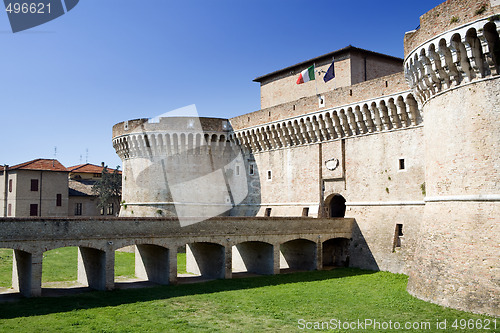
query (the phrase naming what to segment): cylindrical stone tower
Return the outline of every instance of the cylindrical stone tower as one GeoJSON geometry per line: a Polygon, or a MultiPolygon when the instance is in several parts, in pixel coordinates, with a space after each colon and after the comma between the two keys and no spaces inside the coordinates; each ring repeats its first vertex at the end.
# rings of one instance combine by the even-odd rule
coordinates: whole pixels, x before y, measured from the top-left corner
{"type": "Polygon", "coordinates": [[[425,121],[424,129],[425,151],[425,206],[415,258],[409,275],[408,291],[419,298],[446,306],[473,312],[500,315],[500,88],[499,64],[500,60],[500,42],[498,32],[500,28],[500,1],[490,1],[451,0],[444,3],[422,16],[420,29],[409,33],[405,37],[405,72],[407,79],[422,107],[425,121]]]}
{"type": "Polygon", "coordinates": [[[123,162],[123,189],[120,216],[167,216],[178,217],[183,224],[183,220],[193,222],[226,213],[247,195],[247,184],[244,171],[244,163],[228,121],[224,119],[188,117],[163,117],[155,120],[139,119],[122,122],[113,126],[113,146],[123,162]]]}

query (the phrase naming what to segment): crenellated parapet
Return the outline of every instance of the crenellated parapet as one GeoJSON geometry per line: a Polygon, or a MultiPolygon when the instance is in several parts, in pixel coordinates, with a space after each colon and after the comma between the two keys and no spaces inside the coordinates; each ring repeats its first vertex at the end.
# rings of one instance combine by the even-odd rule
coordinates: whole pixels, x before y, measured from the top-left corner
{"type": "Polygon", "coordinates": [[[499,75],[500,49],[499,33],[500,29],[500,15],[495,15],[468,23],[442,33],[422,44],[409,53],[404,63],[406,80],[415,93],[419,102],[423,103],[439,93],[470,82],[491,78],[499,75]]]}
{"type": "Polygon", "coordinates": [[[296,146],[304,145],[369,134],[412,127],[420,125],[423,120],[416,101],[411,92],[407,91],[382,97],[306,114],[295,117],[267,123],[234,131],[239,143],[246,151],[254,153],[296,146]]]}
{"type": "Polygon", "coordinates": [[[116,124],[113,128],[113,146],[122,160],[137,158],[152,158],[179,155],[202,155],[210,153],[218,155],[223,154],[234,147],[235,143],[234,135],[227,120],[214,118],[169,117],[159,119],[159,122],[151,122],[147,119],[128,121],[116,124]]]}

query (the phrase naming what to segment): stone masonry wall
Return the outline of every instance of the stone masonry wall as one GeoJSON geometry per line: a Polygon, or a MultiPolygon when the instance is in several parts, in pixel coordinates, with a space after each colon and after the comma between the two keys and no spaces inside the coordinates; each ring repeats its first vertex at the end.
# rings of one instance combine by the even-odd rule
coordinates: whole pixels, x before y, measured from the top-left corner
{"type": "Polygon", "coordinates": [[[368,54],[353,52],[351,54],[350,70],[351,76],[351,85],[357,84],[362,82],[371,80],[396,73],[401,72],[402,64],[391,58],[378,57],[368,54]]]}
{"type": "MultiPolygon", "coordinates": [[[[397,73],[353,85],[349,87],[343,87],[323,93],[325,103],[320,109],[317,95],[301,98],[292,102],[285,103],[229,119],[233,129],[238,130],[249,127],[255,126],[274,121],[290,118],[296,116],[329,108],[366,100],[376,97],[404,91],[408,88],[402,71],[397,73]]],[[[305,83],[310,84],[314,85],[314,83],[305,83]]]]}
{"type": "Polygon", "coordinates": [[[414,49],[419,45],[443,32],[453,28],[461,26],[462,24],[489,16],[495,13],[500,8],[500,1],[496,0],[448,0],[424,14],[420,18],[420,27],[418,30],[407,32],[404,39],[404,51],[405,57],[414,49]]]}
{"type": "Polygon", "coordinates": [[[500,265],[498,236],[500,232],[500,205],[498,201],[500,165],[500,133],[497,126],[500,122],[499,80],[497,75],[494,79],[486,79],[457,87],[435,96],[427,101],[423,110],[426,115],[425,136],[426,204],[415,256],[415,263],[410,272],[408,291],[417,297],[443,305],[474,312],[484,312],[499,316],[499,289],[500,265]]]}
{"type": "Polygon", "coordinates": [[[309,208],[309,216],[317,216],[320,208],[321,196],[326,200],[334,193],[340,193],[347,201],[346,217],[356,218],[358,228],[351,244],[351,266],[385,270],[397,273],[406,273],[412,260],[424,205],[425,180],[424,169],[423,127],[415,127],[375,134],[289,148],[261,152],[254,155],[258,168],[261,181],[262,197],[261,208],[257,215],[264,216],[266,208],[271,208],[271,216],[300,216],[305,208],[309,208]],[[403,224],[404,239],[400,247],[394,248],[394,241],[396,224],[403,224]],[[333,158],[339,159],[339,167],[332,171],[325,168],[325,162],[333,158]],[[400,170],[399,159],[405,160],[405,169],[400,170]],[[267,176],[270,170],[273,178],[268,181],[267,176]]]}
{"type": "MultiPolygon", "coordinates": [[[[335,71],[336,77],[332,80],[326,83],[323,80],[323,75],[317,75],[317,80],[298,85],[296,83],[299,73],[308,67],[302,68],[299,70],[286,73],[265,81],[261,82],[261,108],[263,109],[308,96],[315,95],[317,90],[318,93],[323,93],[330,90],[334,87],[343,87],[351,85],[351,62],[349,58],[335,62],[335,71]]],[[[321,71],[326,72],[331,63],[330,59],[316,64],[316,71],[321,71]]]]}

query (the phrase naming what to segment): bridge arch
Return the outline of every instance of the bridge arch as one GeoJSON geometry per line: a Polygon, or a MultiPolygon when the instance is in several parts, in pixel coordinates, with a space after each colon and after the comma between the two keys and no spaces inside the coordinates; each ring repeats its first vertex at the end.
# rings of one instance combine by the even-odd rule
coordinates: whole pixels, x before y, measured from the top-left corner
{"type": "Polygon", "coordinates": [[[274,274],[274,265],[273,254],[274,248],[272,244],[260,241],[247,241],[234,245],[232,248],[232,272],[245,272],[259,274],[274,274]]]}
{"type": "Polygon", "coordinates": [[[317,269],[317,244],[313,241],[302,238],[286,241],[280,245],[280,269],[301,270],[313,270],[317,269]]]}
{"type": "Polygon", "coordinates": [[[135,273],[136,277],[160,284],[168,284],[170,275],[170,249],[161,245],[149,244],[136,244],[135,249],[135,273]]]}
{"type": "Polygon", "coordinates": [[[330,238],[332,239],[325,240],[322,244],[322,257],[323,267],[349,267],[349,248],[350,240],[346,238],[330,238]]]}
{"type": "Polygon", "coordinates": [[[210,242],[193,242],[186,245],[186,270],[187,272],[199,275],[203,278],[215,278],[217,279],[225,277],[225,247],[219,244],[210,242]]]}

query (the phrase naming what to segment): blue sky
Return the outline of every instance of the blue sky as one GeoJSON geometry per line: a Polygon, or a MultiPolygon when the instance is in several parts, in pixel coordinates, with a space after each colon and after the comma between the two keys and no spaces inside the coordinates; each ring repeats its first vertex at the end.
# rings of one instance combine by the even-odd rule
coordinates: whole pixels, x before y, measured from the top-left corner
{"type": "Polygon", "coordinates": [[[403,58],[403,34],[418,27],[420,16],[443,1],[438,0],[400,1],[252,0],[142,0],[82,0],[73,10],[55,20],[26,31],[12,34],[5,11],[0,12],[1,67],[0,94],[1,135],[0,163],[12,165],[37,158],[53,158],[57,146],[57,159],[67,166],[85,163],[88,148],[88,162],[98,164],[103,161],[111,167],[122,164],[111,144],[111,128],[115,123],[134,118],[149,118],[186,105],[196,104],[200,116],[228,118],[257,110],[260,106],[259,84],[251,81],[256,77],[273,71],[350,45],[403,58]]]}

